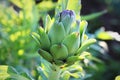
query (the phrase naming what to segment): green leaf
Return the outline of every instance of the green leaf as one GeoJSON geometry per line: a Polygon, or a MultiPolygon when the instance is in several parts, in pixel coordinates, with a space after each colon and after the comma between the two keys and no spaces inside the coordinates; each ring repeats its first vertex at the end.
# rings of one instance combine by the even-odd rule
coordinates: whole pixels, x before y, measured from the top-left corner
{"type": "Polygon", "coordinates": [[[44,73],[43,69],[40,67],[37,68],[37,69],[40,75],[39,78],[41,80],[47,80],[47,78],[45,74],[44,73]]]}
{"type": "Polygon", "coordinates": [[[44,59],[51,62],[53,59],[52,55],[48,52],[42,49],[39,49],[38,52],[44,59]]]}
{"type": "Polygon", "coordinates": [[[70,68],[69,66],[69,71],[72,72],[83,72],[83,70],[82,66],[79,65],[79,64],[76,64],[72,65],[70,68]]]}
{"type": "Polygon", "coordinates": [[[85,32],[88,24],[87,21],[84,20],[80,22],[80,37],[81,41],[80,39],[81,43],[82,43],[84,39],[85,32]]]}
{"type": "Polygon", "coordinates": [[[102,64],[103,62],[103,61],[95,57],[91,56],[87,57],[89,60],[93,60],[94,61],[102,64]]]}
{"type": "Polygon", "coordinates": [[[86,52],[83,52],[80,56],[81,59],[85,59],[87,57],[92,55],[90,53],[85,51],[86,52]]]}
{"type": "Polygon", "coordinates": [[[10,0],[10,2],[11,2],[20,8],[25,8],[23,9],[27,8],[25,9],[29,10],[28,7],[30,8],[34,3],[34,1],[32,0],[10,0]],[[26,5],[26,3],[27,3],[27,4],[26,5]],[[24,7],[24,5],[25,5],[25,6],[24,7]]]}
{"type": "Polygon", "coordinates": [[[81,76],[77,73],[72,73],[68,71],[66,71],[62,74],[63,76],[62,75],[63,80],[69,80],[71,78],[69,77],[79,78],[81,76]]]}
{"type": "Polygon", "coordinates": [[[13,67],[9,66],[1,65],[0,68],[0,73],[13,73],[18,74],[18,73],[13,67]]]}
{"type": "Polygon", "coordinates": [[[1,65],[0,68],[0,80],[4,80],[10,78],[18,80],[30,80],[28,79],[27,78],[22,76],[18,74],[17,73],[15,69],[9,66],[1,65]]]}
{"type": "Polygon", "coordinates": [[[32,37],[36,42],[39,46],[41,46],[40,42],[40,38],[39,34],[38,34],[34,32],[33,31],[31,35],[32,37]]]}
{"type": "Polygon", "coordinates": [[[78,15],[79,15],[81,7],[81,0],[68,0],[67,9],[70,10],[74,10],[77,16],[78,15]]]}
{"type": "Polygon", "coordinates": [[[107,12],[107,10],[103,10],[103,11],[90,14],[89,15],[81,16],[82,20],[91,20],[97,18],[101,16],[107,12]]]}
{"type": "Polygon", "coordinates": [[[51,17],[48,15],[47,14],[45,21],[45,32],[47,33],[50,29],[52,24],[51,17]]]}
{"type": "Polygon", "coordinates": [[[56,6],[56,3],[51,2],[53,1],[47,0],[49,1],[43,1],[38,4],[37,3],[37,7],[40,11],[41,12],[45,12],[52,9],[56,6]]]}
{"type": "Polygon", "coordinates": [[[41,76],[40,77],[39,75],[38,80],[43,80],[41,76]]]}
{"type": "Polygon", "coordinates": [[[38,30],[38,35],[39,33],[41,40],[40,38],[41,48],[47,50],[45,49],[49,49],[50,45],[50,41],[48,36],[44,29],[41,27],[39,27],[38,30]]]}
{"type": "Polygon", "coordinates": [[[70,78],[70,76],[69,71],[64,71],[66,72],[63,72],[61,76],[62,78],[62,80],[69,80],[70,78]]]}
{"type": "Polygon", "coordinates": [[[17,6],[21,8],[22,8],[23,4],[22,6],[22,1],[18,0],[10,0],[10,2],[11,2],[17,6]]]}
{"type": "Polygon", "coordinates": [[[70,0],[59,0],[58,4],[59,3],[60,3],[62,8],[62,11],[66,9],[67,7],[68,1],[70,0]]]}
{"type": "Polygon", "coordinates": [[[81,76],[79,74],[75,73],[71,73],[70,75],[75,78],[79,78],[81,76]]]}
{"type": "Polygon", "coordinates": [[[62,10],[66,10],[68,2],[68,0],[58,0],[58,6],[56,7],[55,14],[59,14],[57,13],[64,11],[62,10]]]}
{"type": "Polygon", "coordinates": [[[50,68],[51,65],[48,61],[44,60],[41,56],[41,62],[40,66],[37,67],[37,70],[40,76],[39,77],[40,80],[49,80],[47,79],[51,70],[51,66],[50,68]]]}
{"type": "Polygon", "coordinates": [[[119,75],[115,77],[115,80],[120,80],[120,75],[119,75]]]}
{"type": "Polygon", "coordinates": [[[105,32],[101,32],[97,33],[96,37],[99,39],[104,40],[113,40],[113,38],[109,33],[104,31],[105,32]]]}
{"type": "MultiPolygon", "coordinates": [[[[84,76],[84,71],[82,67],[82,65],[81,67],[79,63],[80,62],[76,63],[75,64],[65,68],[62,70],[64,71],[61,75],[61,76],[63,79],[64,80],[70,80],[72,79],[69,77],[79,78],[84,76]],[[70,78],[70,79],[69,79],[69,78],[70,78]]],[[[76,80],[76,79],[75,78],[75,80],[76,80]]]]}
{"type": "Polygon", "coordinates": [[[94,39],[90,39],[86,40],[86,41],[82,43],[81,47],[78,49],[77,54],[79,54],[86,50],[90,45],[96,42],[96,40],[94,39]]]}

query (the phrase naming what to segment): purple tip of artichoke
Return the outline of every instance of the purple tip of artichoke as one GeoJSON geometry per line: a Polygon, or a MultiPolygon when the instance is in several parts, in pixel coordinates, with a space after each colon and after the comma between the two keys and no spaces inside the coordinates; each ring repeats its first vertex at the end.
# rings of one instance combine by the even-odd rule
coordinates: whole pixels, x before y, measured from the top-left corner
{"type": "Polygon", "coordinates": [[[61,12],[60,15],[60,21],[66,17],[67,15],[71,18],[75,18],[75,14],[74,11],[70,10],[65,10],[61,12]]]}

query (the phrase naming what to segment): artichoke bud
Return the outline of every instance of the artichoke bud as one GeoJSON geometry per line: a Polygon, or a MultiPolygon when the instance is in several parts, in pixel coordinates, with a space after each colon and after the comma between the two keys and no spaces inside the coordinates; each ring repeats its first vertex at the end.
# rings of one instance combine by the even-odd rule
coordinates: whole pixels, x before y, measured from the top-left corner
{"type": "Polygon", "coordinates": [[[80,22],[78,19],[76,22],[75,18],[75,14],[74,11],[70,10],[65,10],[55,16],[55,19],[51,20],[50,16],[47,16],[46,19],[45,28],[44,30],[41,26],[39,29],[39,34],[37,34],[33,33],[32,36],[40,46],[41,49],[39,49],[38,53],[45,59],[51,63],[53,63],[53,62],[57,65],[62,65],[66,63],[68,64],[66,65],[70,65],[79,60],[84,59],[78,55],[83,52],[92,44],[96,42],[96,40],[94,39],[88,39],[88,38],[85,34],[85,33],[88,23],[85,21],[80,22]]]}
{"type": "Polygon", "coordinates": [[[80,42],[80,36],[78,35],[81,35],[77,32],[74,32],[72,33],[65,38],[62,43],[68,48],[68,51],[69,55],[74,55],[74,54],[77,50],[79,48],[80,42]]]}
{"type": "Polygon", "coordinates": [[[53,60],[53,59],[52,55],[48,52],[44,50],[40,49],[39,48],[38,52],[43,58],[50,62],[54,61],[53,60]]]}
{"type": "Polygon", "coordinates": [[[70,30],[71,25],[75,20],[75,15],[74,11],[70,10],[65,10],[63,11],[59,14],[60,18],[59,17],[59,22],[62,22],[65,28],[66,33],[68,34],[70,30]]]}
{"type": "Polygon", "coordinates": [[[45,32],[43,28],[41,26],[39,29],[40,41],[42,50],[43,49],[48,50],[50,46],[50,41],[47,34],[45,32]]]}
{"type": "Polygon", "coordinates": [[[61,43],[64,38],[66,35],[66,33],[63,25],[62,22],[58,22],[56,21],[53,25],[48,34],[51,41],[51,44],[60,43],[61,43]]]}
{"type": "Polygon", "coordinates": [[[66,57],[67,59],[68,53],[67,47],[63,44],[55,44],[51,46],[50,51],[52,55],[54,58],[55,59],[59,59],[64,60],[66,57]]]}

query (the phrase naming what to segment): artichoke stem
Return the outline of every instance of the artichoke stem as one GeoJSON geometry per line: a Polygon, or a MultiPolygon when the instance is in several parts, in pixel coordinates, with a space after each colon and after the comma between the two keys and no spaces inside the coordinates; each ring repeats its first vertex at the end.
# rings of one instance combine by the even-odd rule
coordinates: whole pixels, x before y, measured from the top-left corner
{"type": "Polygon", "coordinates": [[[61,71],[60,67],[53,64],[53,65],[49,74],[48,80],[60,80],[60,75],[61,71]]]}

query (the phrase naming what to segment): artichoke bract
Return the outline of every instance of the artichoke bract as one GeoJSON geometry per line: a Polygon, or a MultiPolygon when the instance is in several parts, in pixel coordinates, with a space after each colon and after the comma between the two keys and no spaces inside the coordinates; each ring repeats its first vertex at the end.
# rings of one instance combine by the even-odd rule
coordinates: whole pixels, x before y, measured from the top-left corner
{"type": "Polygon", "coordinates": [[[84,38],[86,37],[85,32],[87,24],[87,22],[85,20],[80,22],[80,20],[76,20],[76,16],[74,11],[70,10],[64,10],[56,15],[54,20],[51,19],[49,15],[46,18],[46,24],[44,28],[40,27],[38,31],[38,33],[33,33],[32,36],[36,41],[38,44],[40,48],[38,52],[44,59],[51,63],[53,63],[57,65],[61,65],[68,64],[68,65],[77,61],[81,59],[79,57],[82,52],[83,52],[92,44],[97,40],[93,39],[84,38]]]}

